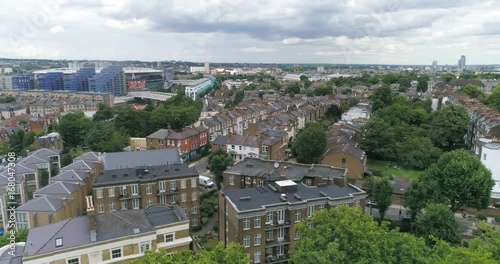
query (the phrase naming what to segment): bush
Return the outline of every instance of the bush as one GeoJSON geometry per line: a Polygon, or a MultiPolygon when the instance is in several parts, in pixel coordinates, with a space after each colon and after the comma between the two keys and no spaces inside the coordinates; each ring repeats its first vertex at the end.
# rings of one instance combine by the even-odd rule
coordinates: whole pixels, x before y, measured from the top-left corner
{"type": "Polygon", "coordinates": [[[218,221],[217,221],[214,226],[213,229],[214,232],[218,232],[218,226],[219,228],[218,223],[218,221]]]}
{"type": "Polygon", "coordinates": [[[500,202],[493,205],[495,208],[500,208],[500,202]]]}
{"type": "Polygon", "coordinates": [[[215,212],[219,211],[218,210],[218,205],[214,205],[213,210],[215,212]]]}
{"type": "Polygon", "coordinates": [[[209,217],[207,212],[202,212],[201,217],[204,218],[208,218],[209,217]]]}
{"type": "Polygon", "coordinates": [[[487,216],[483,214],[480,214],[476,217],[480,220],[485,221],[487,220],[487,216]]]}
{"type": "Polygon", "coordinates": [[[202,225],[206,225],[208,221],[208,218],[206,217],[204,217],[201,219],[202,225]]]}
{"type": "Polygon", "coordinates": [[[200,231],[202,228],[202,227],[198,225],[199,226],[195,226],[191,227],[191,231],[194,232],[200,231]]]}
{"type": "Polygon", "coordinates": [[[498,224],[500,224],[500,216],[496,216],[495,218],[495,222],[498,224]]]}
{"type": "Polygon", "coordinates": [[[212,217],[214,213],[214,212],[212,208],[211,208],[207,211],[208,217],[212,217]]]}

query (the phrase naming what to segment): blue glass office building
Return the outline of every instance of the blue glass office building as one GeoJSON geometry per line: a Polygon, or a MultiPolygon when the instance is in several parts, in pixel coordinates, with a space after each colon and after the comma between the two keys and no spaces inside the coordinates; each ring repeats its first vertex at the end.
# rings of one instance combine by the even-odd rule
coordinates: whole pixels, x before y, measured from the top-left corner
{"type": "Polygon", "coordinates": [[[89,91],[94,92],[108,93],[112,94],[116,96],[121,96],[126,94],[126,84],[125,75],[122,66],[111,66],[101,70],[101,72],[97,74],[93,77],[89,79],[89,91]]]}
{"type": "Polygon", "coordinates": [[[89,78],[90,78],[96,74],[95,68],[85,67],[84,68],[80,68],[77,72],[69,76],[64,79],[64,90],[75,91],[81,91],[85,92],[89,91],[89,78]]]}
{"type": "Polygon", "coordinates": [[[24,75],[13,76],[12,79],[12,87],[13,89],[26,90],[31,90],[35,89],[35,79],[33,74],[22,74],[24,75]]]}
{"type": "Polygon", "coordinates": [[[50,72],[48,73],[38,77],[38,89],[43,90],[49,90],[53,91],[58,90],[64,90],[64,74],[61,72],[50,72]]]}

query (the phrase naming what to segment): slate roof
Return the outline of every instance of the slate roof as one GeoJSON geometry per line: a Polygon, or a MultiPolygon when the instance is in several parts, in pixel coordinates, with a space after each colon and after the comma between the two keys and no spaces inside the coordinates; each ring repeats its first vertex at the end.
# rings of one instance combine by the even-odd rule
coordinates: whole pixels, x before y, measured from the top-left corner
{"type": "Polygon", "coordinates": [[[364,151],[351,144],[348,143],[346,144],[339,145],[332,147],[325,152],[324,156],[330,155],[332,154],[345,153],[351,156],[361,160],[364,159],[365,155],[364,151]]]}
{"type": "Polygon", "coordinates": [[[74,161],[82,160],[85,161],[94,162],[98,162],[99,160],[99,153],[95,152],[88,152],[74,159],[74,161]]]}
{"type": "Polygon", "coordinates": [[[84,245],[91,243],[88,226],[88,220],[87,216],[79,217],[61,221],[40,227],[34,228],[29,230],[27,241],[25,245],[24,256],[30,256],[52,252],[57,250],[61,250],[84,245]],[[63,242],[62,246],[56,248],[55,243],[57,238],[62,238],[63,242]]]}
{"type": "Polygon", "coordinates": [[[228,136],[218,135],[214,141],[211,143],[214,145],[227,145],[228,140],[228,136]]]}
{"type": "Polygon", "coordinates": [[[148,220],[144,210],[134,209],[136,210],[130,210],[110,212],[96,215],[97,227],[97,241],[102,241],[121,237],[133,235],[134,233],[134,229],[139,229],[139,233],[143,233],[152,231],[155,229],[148,220]]]}
{"type": "Polygon", "coordinates": [[[466,86],[467,84],[471,84],[476,86],[479,87],[483,87],[485,86],[482,82],[478,80],[468,79],[453,79],[449,81],[449,84],[453,86],[466,86]]]}
{"type": "Polygon", "coordinates": [[[73,170],[84,171],[88,171],[92,170],[95,166],[95,163],[87,162],[82,160],[78,160],[62,168],[61,170],[73,170]]]}
{"type": "Polygon", "coordinates": [[[189,220],[189,219],[178,205],[174,205],[170,210],[165,210],[166,205],[158,204],[157,205],[153,205],[149,207],[145,210],[145,213],[151,224],[151,225],[155,227],[160,226],[176,223],[180,221],[185,221],[189,220]]]}
{"type": "Polygon", "coordinates": [[[244,211],[262,209],[269,206],[301,204],[308,200],[321,199],[326,199],[349,198],[355,194],[363,194],[365,192],[351,185],[341,187],[336,185],[316,186],[307,186],[302,183],[298,183],[296,192],[287,193],[286,201],[281,201],[281,192],[276,192],[268,186],[263,186],[255,188],[239,189],[234,189],[224,190],[224,196],[234,204],[238,211],[244,211]],[[294,195],[295,194],[299,195],[301,199],[297,199],[294,195]],[[239,199],[243,197],[250,197],[250,199],[239,199]],[[329,197],[324,197],[321,192],[327,195],[329,197]]]}
{"type": "Polygon", "coordinates": [[[261,144],[267,146],[272,146],[280,142],[281,140],[280,138],[274,137],[264,137],[263,139],[262,137],[261,144]]]}
{"type": "Polygon", "coordinates": [[[4,251],[0,251],[0,263],[3,264],[22,264],[22,256],[24,251],[25,245],[24,247],[25,242],[19,242],[15,244],[14,243],[14,248],[15,249],[11,250],[10,245],[2,247],[4,251]],[[12,251],[14,253],[14,256],[11,255],[12,251]]]}
{"type": "Polygon", "coordinates": [[[172,179],[190,176],[197,176],[198,174],[193,169],[182,163],[176,163],[178,164],[173,164],[153,166],[141,166],[130,168],[116,169],[103,171],[94,181],[93,187],[107,186],[130,183],[151,182],[161,179],[172,179]]]}
{"type": "Polygon", "coordinates": [[[130,168],[147,165],[150,166],[155,166],[157,165],[177,163],[181,162],[181,158],[178,149],[174,148],[166,148],[168,149],[126,152],[106,153],[102,154],[102,158],[104,165],[104,170],[119,169],[120,167],[124,168],[127,166],[130,168]]]}
{"type": "Polygon", "coordinates": [[[57,181],[50,184],[34,192],[34,194],[39,194],[66,195],[70,195],[76,192],[77,191],[77,187],[76,185],[72,183],[62,182],[57,181]]]}
{"type": "Polygon", "coordinates": [[[249,136],[239,135],[235,134],[228,137],[227,144],[232,145],[238,145],[254,147],[259,147],[259,137],[253,136],[249,136]]]}
{"type": "Polygon", "coordinates": [[[266,132],[266,135],[270,137],[279,137],[283,138],[285,137],[287,133],[285,131],[275,130],[270,130],[266,132]]]}
{"type": "Polygon", "coordinates": [[[328,179],[339,178],[345,178],[346,168],[339,168],[323,165],[315,165],[286,162],[283,161],[279,162],[248,157],[237,163],[225,171],[225,173],[249,176],[262,177],[267,177],[270,181],[277,180],[282,180],[281,174],[283,166],[287,166],[285,170],[287,179],[295,181],[301,181],[305,176],[309,176],[313,177],[318,176],[328,179]],[[274,167],[275,163],[279,164],[278,168],[274,167]]]}
{"type": "Polygon", "coordinates": [[[30,212],[57,212],[63,207],[64,201],[62,198],[58,198],[49,196],[45,196],[41,197],[35,198],[17,208],[17,211],[30,212]]]}
{"type": "Polygon", "coordinates": [[[67,170],[61,170],[61,171],[58,175],[51,178],[50,181],[62,181],[79,182],[84,180],[88,178],[88,174],[84,172],[76,170],[69,169],[67,170]]]}

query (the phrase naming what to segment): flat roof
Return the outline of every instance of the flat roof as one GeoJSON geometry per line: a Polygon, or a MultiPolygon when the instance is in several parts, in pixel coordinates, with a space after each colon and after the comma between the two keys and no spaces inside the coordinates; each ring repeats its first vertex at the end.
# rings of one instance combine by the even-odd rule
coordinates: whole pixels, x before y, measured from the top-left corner
{"type": "Polygon", "coordinates": [[[246,211],[259,209],[263,209],[271,205],[290,205],[302,203],[309,200],[324,198],[324,199],[349,198],[354,194],[364,194],[365,192],[358,188],[351,185],[341,187],[336,185],[316,186],[307,186],[302,183],[298,183],[296,191],[287,193],[286,201],[283,201],[281,197],[281,193],[272,189],[268,186],[260,186],[255,188],[241,189],[232,189],[223,191],[225,197],[233,203],[238,211],[246,211]]]}
{"type": "Polygon", "coordinates": [[[282,187],[289,186],[293,186],[297,185],[294,181],[290,180],[284,180],[282,181],[276,181],[275,184],[282,187]]]}

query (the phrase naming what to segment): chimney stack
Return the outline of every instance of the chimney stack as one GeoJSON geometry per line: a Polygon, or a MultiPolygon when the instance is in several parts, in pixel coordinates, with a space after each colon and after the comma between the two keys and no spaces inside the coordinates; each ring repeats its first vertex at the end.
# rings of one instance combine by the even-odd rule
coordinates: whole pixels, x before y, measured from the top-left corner
{"type": "Polygon", "coordinates": [[[89,231],[95,231],[97,228],[96,215],[95,208],[94,208],[92,195],[87,195],[89,196],[85,196],[86,203],[87,207],[86,210],[88,219],[88,223],[89,231]]]}
{"type": "Polygon", "coordinates": [[[284,166],[282,166],[281,177],[286,178],[286,166],[282,165],[284,166]]]}

